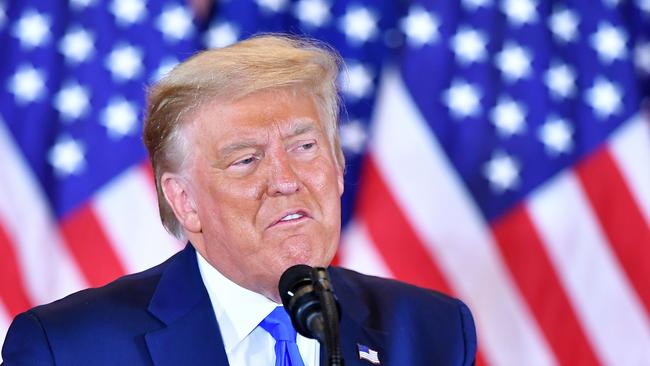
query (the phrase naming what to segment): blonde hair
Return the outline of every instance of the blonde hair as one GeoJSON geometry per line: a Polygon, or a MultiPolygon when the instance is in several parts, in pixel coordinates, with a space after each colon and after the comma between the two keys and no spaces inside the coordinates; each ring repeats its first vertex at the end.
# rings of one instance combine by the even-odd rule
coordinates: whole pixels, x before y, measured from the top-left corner
{"type": "Polygon", "coordinates": [[[220,100],[227,102],[236,100],[258,91],[281,88],[299,88],[306,91],[314,98],[338,164],[343,170],[344,158],[339,141],[337,123],[340,103],[336,85],[336,79],[342,62],[337,53],[320,42],[283,35],[259,35],[224,48],[200,52],[178,65],[148,91],[148,106],[144,126],[143,138],[148,151],[154,173],[160,214],[163,225],[172,234],[181,240],[184,236],[182,229],[163,193],[161,185],[161,177],[164,172],[176,172],[181,167],[187,152],[181,130],[187,116],[207,101],[220,100]]]}

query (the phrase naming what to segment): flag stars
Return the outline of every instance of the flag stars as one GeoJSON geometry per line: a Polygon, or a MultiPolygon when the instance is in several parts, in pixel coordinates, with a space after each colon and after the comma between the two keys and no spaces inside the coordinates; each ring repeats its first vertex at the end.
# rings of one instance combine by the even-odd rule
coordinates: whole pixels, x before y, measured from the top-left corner
{"type": "Polygon", "coordinates": [[[361,44],[376,37],[378,32],[377,25],[378,19],[376,15],[366,7],[354,6],[348,8],[346,14],[341,19],[339,25],[340,30],[345,34],[348,41],[349,42],[355,45],[361,44]]]}
{"type": "Polygon", "coordinates": [[[111,73],[114,80],[117,81],[128,81],[138,76],[143,70],[142,59],[143,55],[141,50],[128,44],[123,43],[117,45],[110,53],[107,58],[105,64],[111,73]]]}
{"type": "Polygon", "coordinates": [[[177,5],[175,6],[169,6],[164,9],[157,19],[156,25],[163,35],[165,40],[174,42],[186,39],[193,31],[192,15],[185,6],[177,5]]]}
{"type": "Polygon", "coordinates": [[[45,84],[45,74],[42,70],[34,68],[32,65],[24,64],[19,66],[15,74],[11,78],[8,83],[8,88],[11,93],[14,94],[16,102],[20,104],[30,103],[41,99],[44,95],[46,91],[45,84]]]}
{"type": "Polygon", "coordinates": [[[48,160],[54,169],[57,176],[64,178],[74,174],[78,174],[82,172],[86,166],[85,155],[85,148],[82,143],[68,136],[65,136],[58,139],[48,153],[48,160]]]}
{"type": "Polygon", "coordinates": [[[508,42],[504,47],[496,56],[496,62],[497,66],[501,71],[506,81],[511,82],[515,82],[530,75],[531,71],[531,56],[530,51],[512,42],[508,42]]]}
{"type": "Polygon", "coordinates": [[[544,80],[550,91],[551,96],[557,99],[564,99],[573,96],[576,90],[575,82],[576,80],[576,76],[574,70],[566,64],[556,63],[548,69],[544,76],[544,80]]]}
{"type": "Polygon", "coordinates": [[[204,38],[204,42],[207,48],[220,48],[228,46],[238,41],[239,36],[239,32],[237,28],[228,22],[220,22],[214,24],[209,28],[205,34],[204,38]]]}
{"type": "Polygon", "coordinates": [[[346,123],[341,126],[340,131],[341,144],[343,149],[348,152],[358,154],[362,152],[368,137],[365,129],[363,125],[360,121],[356,120],[351,121],[346,123]]]}
{"type": "Polygon", "coordinates": [[[285,8],[287,4],[287,0],[256,0],[256,2],[260,8],[276,13],[281,11],[285,8]]]}
{"type": "Polygon", "coordinates": [[[410,46],[419,47],[435,42],[439,37],[438,30],[440,24],[438,19],[432,13],[428,12],[421,6],[412,6],[409,10],[408,16],[401,20],[400,25],[402,30],[407,37],[410,46]]]}
{"type": "Polygon", "coordinates": [[[80,27],[72,27],[62,38],[59,44],[59,50],[64,56],[67,62],[74,64],[78,64],[85,61],[94,54],[94,34],[80,27]]]}
{"type": "Polygon", "coordinates": [[[50,38],[50,20],[49,16],[44,15],[35,10],[31,9],[24,12],[18,21],[14,25],[12,32],[13,36],[19,40],[21,47],[28,50],[45,44],[50,38]]]}
{"type": "Polygon", "coordinates": [[[556,117],[549,117],[545,123],[538,129],[538,137],[545,147],[546,151],[550,156],[555,157],[561,154],[570,153],[573,148],[573,143],[572,139],[573,129],[571,125],[566,120],[556,117]]]}
{"type": "Polygon", "coordinates": [[[480,100],[481,96],[480,92],[477,87],[462,80],[454,80],[449,88],[443,94],[443,101],[449,108],[451,113],[454,117],[459,119],[478,116],[481,110],[480,100]]]}
{"type": "Polygon", "coordinates": [[[479,9],[477,8],[486,7],[492,5],[492,0],[462,0],[462,4],[467,10],[472,11],[479,9]]]}
{"type": "Polygon", "coordinates": [[[650,75],[650,42],[643,42],[645,43],[640,43],[636,46],[635,51],[635,64],[638,70],[646,74],[646,75],[650,75]]]}
{"type": "Polygon", "coordinates": [[[621,28],[613,26],[607,23],[600,23],[597,30],[590,38],[591,45],[598,54],[601,62],[610,63],[618,59],[623,59],[626,55],[626,46],[627,36],[621,28]]]}
{"type": "Polygon", "coordinates": [[[73,9],[78,10],[82,10],[86,8],[95,4],[97,0],[70,0],[70,4],[73,9]]]}
{"type": "Polygon", "coordinates": [[[504,191],[516,189],[520,183],[520,163],[514,158],[503,152],[496,152],[484,166],[483,172],[490,185],[493,192],[497,194],[503,193],[504,191]]]}
{"type": "Polygon", "coordinates": [[[55,95],[53,103],[54,107],[60,114],[63,121],[71,121],[79,118],[88,112],[90,106],[89,99],[89,92],[87,88],[82,86],[76,82],[69,82],[55,95]]]}
{"type": "Polygon", "coordinates": [[[598,77],[595,81],[593,86],[586,91],[585,97],[586,101],[594,110],[597,117],[604,119],[621,111],[622,107],[622,96],[621,88],[617,85],[609,81],[602,77],[598,77]]]}
{"type": "Polygon", "coordinates": [[[510,23],[515,26],[520,26],[529,23],[534,23],[537,19],[537,12],[536,8],[537,4],[534,0],[503,0],[501,7],[502,12],[506,15],[510,23]]]}
{"type": "Polygon", "coordinates": [[[309,27],[320,27],[327,23],[331,19],[330,8],[330,4],[323,0],[301,0],[295,5],[294,12],[294,16],[303,24],[309,27]]]}
{"type": "Polygon", "coordinates": [[[165,57],[160,63],[157,69],[153,73],[150,80],[154,82],[158,81],[168,74],[179,62],[176,58],[172,57],[165,57]]]}
{"type": "Polygon", "coordinates": [[[525,123],[526,109],[521,104],[516,102],[510,98],[506,97],[507,98],[502,98],[492,110],[491,117],[492,122],[497,129],[499,135],[506,138],[516,134],[521,134],[525,129],[525,123]]]}
{"type": "Polygon", "coordinates": [[[575,12],[567,9],[561,9],[554,12],[549,19],[549,26],[555,38],[559,41],[566,43],[576,40],[578,35],[578,27],[579,19],[575,12]]]}
{"type": "Polygon", "coordinates": [[[129,26],[141,21],[146,17],[146,5],[144,0],[113,0],[109,6],[109,9],[116,19],[117,24],[123,26],[129,26]]]}
{"type": "Polygon", "coordinates": [[[121,97],[118,97],[111,100],[106,108],[102,110],[100,118],[101,123],[107,128],[109,136],[112,138],[118,139],[130,134],[135,134],[138,120],[137,109],[134,103],[128,101],[121,97]]]}
{"type": "Polygon", "coordinates": [[[487,38],[484,33],[468,27],[461,27],[455,35],[451,39],[451,46],[459,63],[466,65],[476,62],[482,61],[486,59],[486,50],[487,38]]]}
{"type": "Polygon", "coordinates": [[[374,87],[373,82],[374,74],[370,68],[362,64],[353,62],[348,64],[347,73],[342,73],[340,81],[342,89],[345,95],[354,99],[360,99],[368,96],[374,87]]]}

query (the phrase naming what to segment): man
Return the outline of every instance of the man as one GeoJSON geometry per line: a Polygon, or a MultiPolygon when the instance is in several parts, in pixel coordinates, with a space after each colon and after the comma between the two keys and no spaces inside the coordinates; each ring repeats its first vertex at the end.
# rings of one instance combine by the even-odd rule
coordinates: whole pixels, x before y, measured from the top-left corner
{"type": "MultiPolygon", "coordinates": [[[[280,301],[277,286],[281,274],[292,265],[328,266],[336,251],[340,230],[340,197],[343,192],[344,159],[337,136],[338,99],[335,84],[340,60],[322,45],[302,40],[268,35],[250,39],[227,48],[202,52],[179,65],[150,91],[144,138],[153,165],[163,225],[173,234],[189,241],[187,247],[164,263],[142,273],[126,276],[104,287],[82,291],[48,305],[37,307],[15,318],[2,351],[6,365],[283,365],[285,355],[293,365],[319,365],[321,349],[316,341],[293,335],[290,340],[279,339],[268,324],[274,313],[286,317],[284,310],[276,310],[280,301]]],[[[476,349],[476,335],[471,315],[464,303],[435,292],[332,267],[329,271],[342,310],[341,345],[346,365],[473,365],[476,349]]]]}

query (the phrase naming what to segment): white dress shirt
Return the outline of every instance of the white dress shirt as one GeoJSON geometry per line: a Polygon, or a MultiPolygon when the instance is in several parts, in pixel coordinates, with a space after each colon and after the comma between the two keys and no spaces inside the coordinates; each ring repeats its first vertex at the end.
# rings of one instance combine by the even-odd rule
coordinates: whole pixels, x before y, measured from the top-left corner
{"type": "MultiPolygon", "coordinates": [[[[214,268],[197,251],[197,257],[200,273],[210,298],[219,326],[229,364],[233,366],[264,365],[275,366],[275,341],[271,335],[258,325],[274,308],[281,305],[274,302],[262,295],[244,288],[231,281],[214,268]]],[[[318,366],[320,353],[318,341],[309,339],[297,334],[297,344],[305,366],[318,366]]]]}

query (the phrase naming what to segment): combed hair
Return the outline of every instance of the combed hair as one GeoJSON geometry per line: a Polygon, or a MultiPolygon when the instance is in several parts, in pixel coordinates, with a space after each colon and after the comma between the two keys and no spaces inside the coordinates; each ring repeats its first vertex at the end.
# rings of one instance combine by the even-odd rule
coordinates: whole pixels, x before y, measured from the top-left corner
{"type": "Polygon", "coordinates": [[[164,172],[177,172],[188,154],[186,142],[181,133],[181,128],[189,115],[204,103],[215,101],[229,103],[259,91],[281,88],[295,88],[306,91],[315,101],[328,138],[339,165],[343,170],[344,158],[339,142],[337,124],[340,103],[336,85],[336,79],[342,62],[338,54],[326,45],[317,41],[284,35],[266,35],[256,36],[227,47],[200,52],[178,65],[148,91],[148,104],[143,136],[154,172],[160,215],[164,227],[177,238],[184,239],[184,234],[181,225],[176,218],[162,191],[161,177],[164,172]]]}

